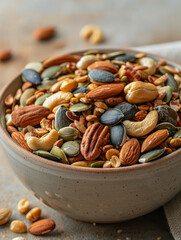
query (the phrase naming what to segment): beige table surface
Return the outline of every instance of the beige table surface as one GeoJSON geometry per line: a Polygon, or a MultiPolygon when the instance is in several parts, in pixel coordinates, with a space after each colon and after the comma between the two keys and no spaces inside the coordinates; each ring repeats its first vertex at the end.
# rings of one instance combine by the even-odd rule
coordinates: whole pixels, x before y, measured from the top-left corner
{"type": "MultiPolygon", "coordinates": [[[[95,47],[111,47],[114,48],[135,46],[172,41],[176,41],[181,39],[181,33],[180,28],[181,16],[180,12],[181,6],[181,1],[172,0],[158,1],[134,0],[130,1],[122,0],[93,0],[89,1],[77,0],[69,0],[65,1],[59,0],[33,0],[29,1],[17,0],[0,0],[0,49],[11,49],[14,55],[11,61],[4,63],[0,63],[0,89],[9,81],[20,72],[26,62],[41,60],[58,52],[64,52],[88,48],[95,48],[93,46],[82,41],[79,36],[79,32],[82,26],[92,23],[97,24],[102,28],[105,34],[105,42],[95,47]],[[32,31],[37,28],[46,25],[54,25],[57,29],[57,36],[50,41],[40,42],[35,41],[32,37],[32,31]]],[[[123,240],[130,236],[132,240],[154,240],[161,235],[163,240],[172,240],[162,208],[148,215],[132,221],[124,223],[107,225],[100,225],[94,226],[90,224],[77,222],[58,214],[38,201],[24,187],[13,173],[1,149],[0,151],[0,207],[13,207],[13,213],[12,219],[23,219],[25,218],[16,211],[16,204],[21,198],[26,197],[30,200],[32,206],[40,206],[43,211],[43,215],[51,217],[56,221],[57,227],[54,233],[46,237],[33,237],[31,234],[25,235],[28,240],[37,239],[62,239],[67,240],[71,239],[79,240],[83,239],[88,240],[107,239],[105,240],[121,239],[123,240]],[[117,229],[124,229],[122,234],[117,233],[117,229]]],[[[10,232],[8,223],[4,226],[0,226],[0,240],[8,240],[18,235],[10,232]]]]}

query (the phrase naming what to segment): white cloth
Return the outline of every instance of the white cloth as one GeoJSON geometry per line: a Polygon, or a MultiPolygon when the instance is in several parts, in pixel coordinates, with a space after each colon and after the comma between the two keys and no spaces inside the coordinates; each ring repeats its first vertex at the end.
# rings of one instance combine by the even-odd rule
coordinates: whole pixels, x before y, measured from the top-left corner
{"type": "MultiPolygon", "coordinates": [[[[175,240],[181,240],[181,194],[180,192],[177,196],[164,206],[164,209],[165,213],[170,229],[175,240]]],[[[154,53],[171,59],[181,63],[181,41],[177,42],[174,42],[162,44],[153,45],[133,48],[140,51],[154,53]]]]}

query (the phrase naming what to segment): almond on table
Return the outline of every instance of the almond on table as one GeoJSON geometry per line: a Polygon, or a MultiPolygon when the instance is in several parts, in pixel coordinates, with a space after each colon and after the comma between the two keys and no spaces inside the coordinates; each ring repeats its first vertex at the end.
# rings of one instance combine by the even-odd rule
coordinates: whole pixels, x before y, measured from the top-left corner
{"type": "MultiPolygon", "coordinates": [[[[9,93],[4,100],[6,111],[5,118],[8,131],[15,142],[25,149],[40,157],[53,161],[74,166],[98,168],[117,168],[150,162],[181,148],[181,135],[179,131],[181,126],[180,113],[181,109],[179,88],[181,89],[179,78],[181,70],[170,66],[166,61],[157,61],[145,53],[129,52],[100,52],[95,49],[81,54],[64,54],[51,57],[41,62],[29,62],[22,71],[22,86],[16,90],[16,94],[9,93]]],[[[82,30],[81,34],[83,38],[88,38],[93,44],[101,41],[103,36],[101,30],[95,26],[89,25],[82,30]]],[[[39,28],[33,35],[38,40],[52,37],[56,29],[52,27],[39,28]]],[[[35,208],[27,212],[27,219],[33,221],[40,217],[41,212],[35,208]]],[[[19,211],[25,214],[28,210],[28,205],[25,199],[18,204],[19,211]]],[[[36,234],[39,228],[38,222],[29,229],[36,234]]],[[[49,220],[44,220],[49,224],[54,224],[49,220]]]]}

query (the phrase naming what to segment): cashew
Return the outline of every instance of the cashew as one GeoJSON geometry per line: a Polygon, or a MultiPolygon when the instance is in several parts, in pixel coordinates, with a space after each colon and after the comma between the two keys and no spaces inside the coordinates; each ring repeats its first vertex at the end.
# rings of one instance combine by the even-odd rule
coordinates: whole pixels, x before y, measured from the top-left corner
{"type": "Polygon", "coordinates": [[[66,92],[60,91],[56,93],[55,93],[49,97],[44,101],[43,106],[49,108],[50,110],[51,112],[54,107],[63,103],[68,103],[73,96],[74,95],[70,92],[66,92]]]}
{"type": "Polygon", "coordinates": [[[83,56],[77,63],[77,68],[79,68],[85,70],[86,70],[89,65],[99,60],[98,59],[95,55],[86,55],[88,56],[83,56]]]}
{"type": "Polygon", "coordinates": [[[130,83],[124,88],[124,91],[126,95],[126,100],[131,103],[137,103],[135,104],[147,102],[154,100],[158,95],[158,91],[156,87],[156,86],[151,83],[147,83],[139,81],[135,81],[130,83]]]}
{"type": "Polygon", "coordinates": [[[156,66],[155,62],[152,58],[146,57],[144,57],[140,59],[139,62],[140,63],[144,66],[148,67],[148,69],[142,70],[149,75],[151,75],[155,74],[156,70],[156,66]]]}
{"type": "Polygon", "coordinates": [[[80,32],[80,36],[84,39],[89,39],[89,40],[92,44],[96,44],[101,42],[103,39],[103,33],[100,27],[99,27],[95,25],[86,25],[86,26],[82,28],[80,32]]]}
{"type": "Polygon", "coordinates": [[[40,138],[39,138],[32,136],[28,136],[27,139],[27,143],[29,147],[33,150],[46,150],[44,151],[50,150],[53,146],[54,143],[58,140],[59,136],[58,132],[54,129],[52,129],[47,135],[40,138]]]}
{"type": "Polygon", "coordinates": [[[133,121],[127,120],[123,121],[123,125],[124,124],[126,128],[127,134],[131,136],[138,137],[144,136],[149,133],[156,127],[158,120],[158,114],[156,110],[152,110],[154,111],[149,112],[145,119],[142,121],[135,122],[133,121]]]}

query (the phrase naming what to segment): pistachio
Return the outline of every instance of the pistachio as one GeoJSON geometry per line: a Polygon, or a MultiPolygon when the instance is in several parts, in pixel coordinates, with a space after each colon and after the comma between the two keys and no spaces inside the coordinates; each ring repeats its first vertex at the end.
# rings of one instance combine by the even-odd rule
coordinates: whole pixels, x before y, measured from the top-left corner
{"type": "Polygon", "coordinates": [[[78,142],[74,141],[67,141],[69,142],[65,142],[62,146],[61,148],[67,156],[71,156],[70,157],[78,155],[80,151],[80,146],[78,142]]]}
{"type": "Polygon", "coordinates": [[[92,106],[89,104],[82,103],[78,103],[73,105],[69,108],[70,111],[75,112],[82,112],[87,110],[92,106]]]}
{"type": "Polygon", "coordinates": [[[140,157],[138,161],[140,163],[145,163],[156,159],[160,157],[164,153],[166,148],[162,148],[164,149],[156,149],[148,152],[140,156],[140,157]]]}
{"type": "Polygon", "coordinates": [[[156,109],[156,110],[158,113],[158,121],[159,123],[164,122],[169,122],[173,124],[174,125],[176,125],[177,121],[177,113],[171,108],[167,106],[158,106],[156,109]]]}
{"type": "Polygon", "coordinates": [[[65,128],[61,128],[58,133],[59,133],[60,137],[64,140],[67,141],[71,141],[76,139],[79,135],[79,131],[76,129],[72,127],[63,127],[65,128]]]}
{"type": "Polygon", "coordinates": [[[116,126],[111,127],[110,132],[110,136],[111,142],[113,145],[113,146],[117,147],[121,147],[124,143],[126,140],[126,129],[124,125],[125,124],[120,123],[122,124],[120,124],[116,126]]]}
{"type": "Polygon", "coordinates": [[[36,85],[41,84],[41,78],[38,72],[32,69],[24,69],[22,73],[23,78],[27,81],[32,83],[36,85]]]}
{"type": "Polygon", "coordinates": [[[109,110],[108,110],[104,113],[102,114],[100,118],[100,122],[105,125],[114,125],[119,123],[124,117],[124,115],[121,110],[117,109],[111,109],[109,110]]]}
{"type": "Polygon", "coordinates": [[[60,162],[65,164],[69,164],[68,160],[64,152],[63,151],[63,150],[56,146],[55,146],[51,149],[50,153],[60,158],[60,162]]]}

